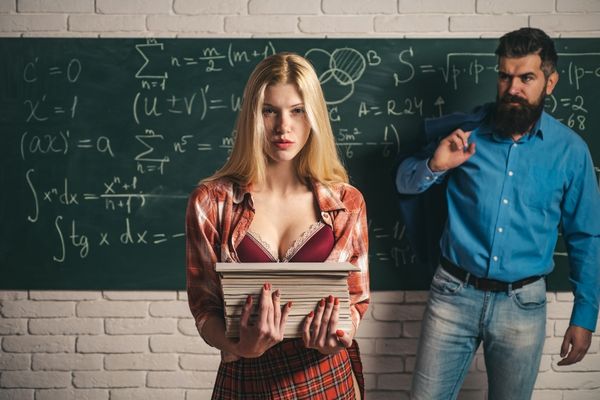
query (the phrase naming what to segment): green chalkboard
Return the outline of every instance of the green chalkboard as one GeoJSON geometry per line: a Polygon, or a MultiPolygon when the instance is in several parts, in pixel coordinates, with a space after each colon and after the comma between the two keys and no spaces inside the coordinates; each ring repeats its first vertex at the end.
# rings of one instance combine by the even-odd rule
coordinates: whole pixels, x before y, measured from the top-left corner
{"type": "MultiPolygon", "coordinates": [[[[372,286],[374,290],[427,289],[430,269],[415,262],[397,212],[391,178],[391,169],[398,151],[414,148],[422,119],[464,109],[495,99],[496,40],[488,39],[155,39],[0,39],[0,184],[0,289],[184,289],[184,215],[187,195],[199,180],[222,165],[232,145],[233,127],[244,83],[257,61],[277,51],[295,51],[314,62],[325,91],[338,148],[350,172],[352,183],[364,192],[368,205],[372,286]]],[[[599,117],[600,63],[600,39],[558,39],[560,80],[555,95],[548,99],[547,110],[569,125],[589,143],[596,161],[600,160],[599,117]]],[[[564,249],[559,242],[556,255],[557,269],[550,280],[550,289],[568,290],[564,249]]]]}

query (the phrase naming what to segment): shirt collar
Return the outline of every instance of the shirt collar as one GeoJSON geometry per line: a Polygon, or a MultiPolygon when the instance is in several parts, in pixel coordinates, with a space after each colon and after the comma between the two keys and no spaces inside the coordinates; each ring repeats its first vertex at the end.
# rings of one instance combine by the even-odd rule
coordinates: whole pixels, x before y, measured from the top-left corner
{"type": "MultiPolygon", "coordinates": [[[[540,117],[533,126],[531,130],[526,134],[519,140],[528,141],[533,137],[537,137],[542,140],[544,139],[543,132],[547,130],[548,124],[549,115],[544,111],[540,117]]],[[[507,139],[502,136],[495,133],[494,129],[488,121],[483,129],[483,133],[491,136],[500,141],[507,139]]]]}
{"type": "Polygon", "coordinates": [[[243,202],[247,195],[249,197],[251,202],[251,184],[247,184],[235,183],[232,186],[232,191],[233,191],[232,195],[233,203],[237,205],[243,202]]]}
{"type": "Polygon", "coordinates": [[[345,210],[346,208],[341,200],[339,191],[333,191],[331,187],[323,184],[315,180],[311,180],[312,187],[318,202],[320,210],[326,212],[340,210],[345,210]]]}

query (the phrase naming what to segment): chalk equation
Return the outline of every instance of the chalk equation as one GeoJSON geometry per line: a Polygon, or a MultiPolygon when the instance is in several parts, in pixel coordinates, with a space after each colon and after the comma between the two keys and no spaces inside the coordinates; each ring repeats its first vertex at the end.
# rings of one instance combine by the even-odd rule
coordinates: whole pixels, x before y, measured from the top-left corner
{"type": "MultiPolygon", "coordinates": [[[[214,173],[227,159],[236,141],[235,118],[244,105],[243,88],[250,73],[257,62],[279,51],[293,51],[306,57],[314,66],[322,86],[337,148],[354,184],[365,194],[369,218],[370,258],[376,287],[391,289],[403,284],[377,281],[378,271],[412,272],[421,270],[405,234],[405,228],[398,214],[392,172],[399,154],[416,149],[424,119],[464,110],[495,99],[498,70],[494,40],[310,39],[221,39],[175,40],[171,39],[35,40],[12,41],[0,38],[0,49],[11,58],[0,62],[0,103],[7,112],[0,119],[4,134],[2,183],[13,190],[2,198],[3,225],[0,249],[1,263],[11,269],[7,275],[24,282],[43,265],[50,282],[79,282],[90,277],[89,283],[78,287],[94,287],[94,280],[118,289],[123,271],[154,277],[153,287],[181,287],[185,250],[185,210],[187,197],[201,179],[214,173]],[[96,269],[107,276],[106,280],[95,274],[96,269]],[[21,264],[29,266],[19,273],[21,264]]],[[[552,95],[545,98],[544,108],[589,143],[596,164],[600,158],[600,140],[593,135],[600,127],[597,91],[600,87],[600,40],[562,39],[558,41],[560,83],[552,95]]],[[[556,257],[563,258],[564,251],[557,248],[556,257]]],[[[600,169],[595,169],[600,183],[600,169]]]]}

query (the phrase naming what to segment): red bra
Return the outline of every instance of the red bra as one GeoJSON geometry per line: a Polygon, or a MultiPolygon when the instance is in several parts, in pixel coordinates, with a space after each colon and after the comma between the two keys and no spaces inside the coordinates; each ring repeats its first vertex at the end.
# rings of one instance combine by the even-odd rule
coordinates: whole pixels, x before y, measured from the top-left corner
{"type": "Polygon", "coordinates": [[[299,238],[295,240],[287,251],[284,257],[280,259],[274,254],[269,245],[256,234],[248,231],[236,249],[238,257],[241,262],[322,262],[326,260],[334,246],[334,240],[333,231],[330,226],[320,221],[318,221],[310,226],[299,238]]]}

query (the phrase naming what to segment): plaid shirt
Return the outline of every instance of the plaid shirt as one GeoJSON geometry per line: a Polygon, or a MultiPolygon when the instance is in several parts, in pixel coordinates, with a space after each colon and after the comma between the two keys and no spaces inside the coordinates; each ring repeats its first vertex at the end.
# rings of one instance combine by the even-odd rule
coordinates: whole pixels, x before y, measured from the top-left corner
{"type": "MultiPolygon", "coordinates": [[[[240,262],[236,253],[236,248],[250,227],[254,213],[250,187],[244,187],[223,179],[199,185],[190,195],[186,217],[186,253],[188,302],[199,332],[207,318],[212,315],[223,317],[223,303],[219,278],[215,270],[215,262],[240,262]]],[[[349,262],[359,267],[361,271],[352,272],[348,279],[351,307],[351,317],[356,328],[367,309],[369,300],[368,249],[368,229],[365,202],[360,192],[350,185],[341,183],[329,187],[313,180],[312,186],[321,214],[322,220],[333,228],[335,244],[326,262],[349,262]]]]}

